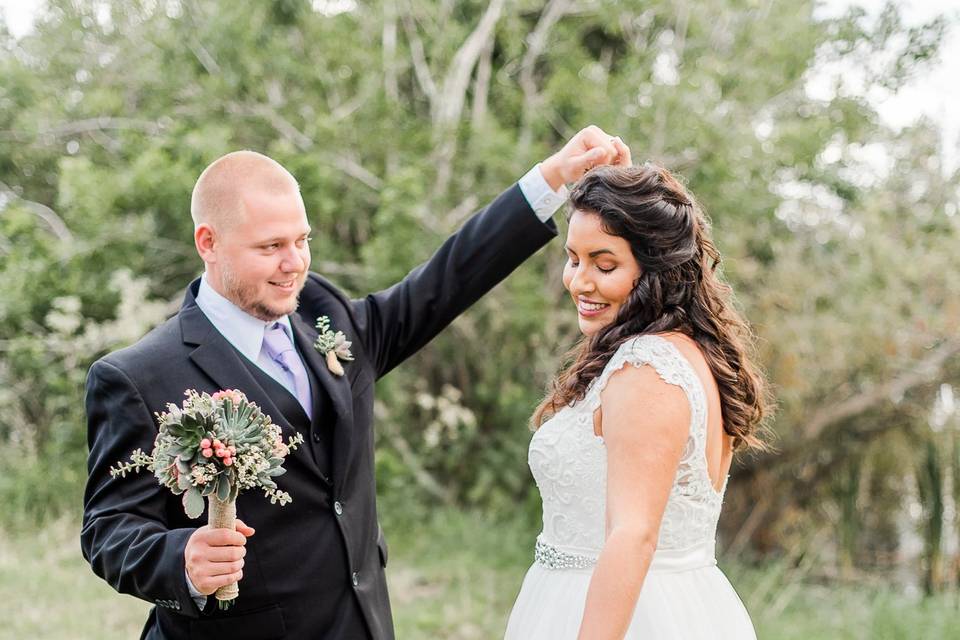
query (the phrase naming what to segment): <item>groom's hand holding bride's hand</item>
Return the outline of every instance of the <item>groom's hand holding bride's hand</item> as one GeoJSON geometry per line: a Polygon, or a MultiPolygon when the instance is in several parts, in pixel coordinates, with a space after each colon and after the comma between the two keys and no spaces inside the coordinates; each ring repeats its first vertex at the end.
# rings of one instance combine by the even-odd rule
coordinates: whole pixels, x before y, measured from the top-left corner
{"type": "Polygon", "coordinates": [[[541,163],[541,171],[545,180],[555,191],[565,184],[576,181],[587,171],[598,165],[611,164],[617,166],[630,166],[632,161],[629,148],[619,137],[611,136],[595,125],[590,125],[579,132],[560,150],[541,163]]]}
{"type": "Polygon", "coordinates": [[[197,591],[204,595],[211,595],[219,588],[239,581],[243,574],[246,538],[254,535],[254,530],[237,518],[235,531],[227,529],[217,529],[204,526],[197,529],[190,537],[184,549],[185,565],[188,577],[197,591]]]}

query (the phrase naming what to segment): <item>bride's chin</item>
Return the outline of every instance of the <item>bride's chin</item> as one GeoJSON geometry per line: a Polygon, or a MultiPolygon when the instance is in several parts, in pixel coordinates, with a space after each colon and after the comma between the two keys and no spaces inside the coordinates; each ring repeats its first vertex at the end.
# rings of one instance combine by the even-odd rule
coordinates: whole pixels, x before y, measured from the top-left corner
{"type": "Polygon", "coordinates": [[[588,337],[592,335],[598,331],[601,327],[596,323],[580,318],[579,321],[579,328],[582,334],[588,337]]]}

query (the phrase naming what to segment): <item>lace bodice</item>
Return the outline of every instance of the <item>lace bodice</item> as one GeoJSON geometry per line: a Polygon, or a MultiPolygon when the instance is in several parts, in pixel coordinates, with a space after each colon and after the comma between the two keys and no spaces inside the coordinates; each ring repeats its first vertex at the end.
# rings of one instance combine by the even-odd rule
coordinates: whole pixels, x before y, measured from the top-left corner
{"type": "Polygon", "coordinates": [[[672,343],[654,334],[634,337],[622,344],[601,373],[591,384],[583,400],[559,411],[534,433],[529,448],[528,461],[540,492],[543,505],[543,529],[539,538],[541,542],[569,553],[596,557],[605,541],[605,510],[607,459],[605,441],[594,433],[593,414],[600,405],[600,395],[611,375],[626,365],[653,367],[664,381],[682,388],[690,404],[691,422],[688,439],[679,464],[659,532],[658,549],[683,549],[714,541],[725,486],[719,493],[712,485],[706,463],[707,408],[705,391],[692,366],[672,343]]]}

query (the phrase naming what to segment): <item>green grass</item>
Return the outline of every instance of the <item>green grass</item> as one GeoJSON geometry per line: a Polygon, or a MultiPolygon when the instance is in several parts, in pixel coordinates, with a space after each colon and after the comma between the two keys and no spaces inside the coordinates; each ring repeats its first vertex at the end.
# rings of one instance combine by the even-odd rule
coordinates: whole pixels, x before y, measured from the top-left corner
{"type": "MultiPolygon", "coordinates": [[[[440,510],[421,524],[387,522],[390,543],[389,578],[397,635],[402,640],[461,640],[500,638],[510,608],[530,559],[534,532],[529,524],[514,522],[492,524],[479,515],[440,510]]],[[[76,523],[61,519],[32,534],[0,533],[0,639],[70,640],[83,639],[112,640],[138,637],[149,605],[129,596],[117,594],[93,574],[80,555],[76,523]]],[[[751,613],[761,640],[910,640],[960,637],[960,609],[956,594],[916,600],[886,588],[806,584],[798,581],[782,566],[771,565],[762,570],[734,566],[721,562],[751,613]]]]}
{"type": "Polygon", "coordinates": [[[79,544],[79,526],[72,522],[57,521],[30,535],[19,533],[15,535],[0,533],[0,639],[18,640],[127,639],[138,637],[149,608],[148,604],[130,596],[117,594],[104,582],[94,575],[81,554],[79,544]]]}

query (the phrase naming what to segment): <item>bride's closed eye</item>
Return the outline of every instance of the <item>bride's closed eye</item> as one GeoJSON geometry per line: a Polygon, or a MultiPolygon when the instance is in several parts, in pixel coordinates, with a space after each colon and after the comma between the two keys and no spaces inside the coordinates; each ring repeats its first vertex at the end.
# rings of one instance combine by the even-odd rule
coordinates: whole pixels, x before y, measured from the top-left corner
{"type": "MultiPolygon", "coordinates": [[[[597,269],[604,274],[608,274],[614,271],[618,267],[614,266],[606,268],[597,265],[597,269]]],[[[579,266],[579,262],[574,260],[573,258],[568,258],[568,262],[570,266],[575,268],[579,266]]]]}

